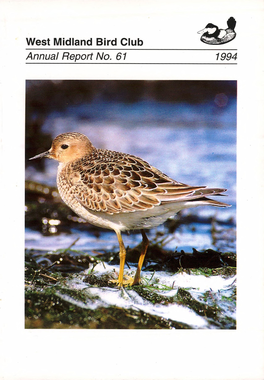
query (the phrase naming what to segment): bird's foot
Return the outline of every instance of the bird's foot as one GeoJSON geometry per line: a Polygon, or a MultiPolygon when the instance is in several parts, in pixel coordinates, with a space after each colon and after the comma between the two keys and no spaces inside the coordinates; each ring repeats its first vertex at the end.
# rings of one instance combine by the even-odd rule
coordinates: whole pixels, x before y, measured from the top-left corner
{"type": "Polygon", "coordinates": [[[115,284],[119,287],[127,286],[131,286],[139,284],[139,280],[136,280],[136,278],[133,278],[128,276],[124,276],[124,277],[121,282],[121,280],[119,278],[115,280],[110,280],[110,282],[115,284]]]}

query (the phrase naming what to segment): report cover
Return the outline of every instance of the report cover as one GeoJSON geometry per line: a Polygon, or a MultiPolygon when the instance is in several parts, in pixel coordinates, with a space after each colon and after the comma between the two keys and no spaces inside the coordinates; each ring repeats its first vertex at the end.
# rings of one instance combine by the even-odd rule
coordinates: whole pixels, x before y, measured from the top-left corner
{"type": "Polygon", "coordinates": [[[263,53],[262,49],[263,11],[261,1],[183,2],[167,0],[161,3],[157,1],[1,1],[1,150],[3,257],[1,284],[1,379],[218,379],[259,379],[263,378],[263,175],[263,53]]]}

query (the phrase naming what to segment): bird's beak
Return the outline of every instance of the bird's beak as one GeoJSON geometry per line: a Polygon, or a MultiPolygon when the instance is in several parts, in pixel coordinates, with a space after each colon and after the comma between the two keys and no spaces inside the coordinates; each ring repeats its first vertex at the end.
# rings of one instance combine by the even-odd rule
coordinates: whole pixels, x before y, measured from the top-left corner
{"type": "Polygon", "coordinates": [[[207,31],[207,28],[205,28],[197,32],[199,34],[203,33],[207,31]]]}
{"type": "Polygon", "coordinates": [[[52,158],[50,152],[50,150],[49,150],[45,152],[44,152],[34,156],[34,157],[28,159],[31,160],[45,157],[48,158],[52,158]]]}

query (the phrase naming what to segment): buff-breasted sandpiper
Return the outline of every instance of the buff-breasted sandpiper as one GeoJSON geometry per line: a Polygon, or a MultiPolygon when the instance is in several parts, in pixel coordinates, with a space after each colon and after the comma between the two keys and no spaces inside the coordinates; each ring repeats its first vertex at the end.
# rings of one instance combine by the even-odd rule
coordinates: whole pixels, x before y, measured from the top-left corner
{"type": "Polygon", "coordinates": [[[57,176],[57,184],[60,195],[64,202],[77,214],[93,225],[114,230],[118,239],[120,250],[120,268],[117,282],[119,286],[128,285],[134,285],[140,283],[140,274],[149,243],[144,230],[160,225],[182,209],[206,205],[225,207],[229,205],[206,197],[208,196],[219,195],[227,190],[222,188],[208,188],[204,186],[191,186],[175,181],[140,158],[132,155],[108,150],[95,148],[85,135],[75,132],[59,134],[53,141],[50,150],[30,158],[33,159],[45,157],[59,161],[57,176]],[[120,232],[127,230],[141,230],[143,239],[142,250],[134,279],[123,280],[126,251],[120,232]]]}

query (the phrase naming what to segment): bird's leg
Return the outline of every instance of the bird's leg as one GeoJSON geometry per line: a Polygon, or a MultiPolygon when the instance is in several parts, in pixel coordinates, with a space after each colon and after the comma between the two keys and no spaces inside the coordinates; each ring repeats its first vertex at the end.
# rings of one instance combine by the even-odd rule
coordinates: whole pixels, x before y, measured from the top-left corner
{"type": "Polygon", "coordinates": [[[149,241],[144,230],[141,230],[142,238],[143,238],[142,243],[142,251],[139,260],[137,270],[135,275],[134,280],[132,284],[133,285],[139,284],[140,280],[140,274],[141,270],[145,257],[148,248],[149,242],[149,241]]]}
{"type": "Polygon", "coordinates": [[[119,254],[120,260],[120,265],[119,274],[117,282],[120,287],[124,286],[123,285],[123,279],[124,267],[125,263],[126,251],[120,231],[116,231],[117,236],[119,244],[120,250],[119,254]]]}
{"type": "Polygon", "coordinates": [[[124,284],[124,286],[128,285],[132,285],[133,281],[133,279],[131,278],[129,278],[126,280],[123,279],[124,269],[126,255],[126,251],[120,231],[115,231],[117,235],[118,240],[120,249],[119,255],[120,259],[120,266],[118,280],[111,280],[111,282],[115,283],[120,287],[122,288],[124,284]]]}

